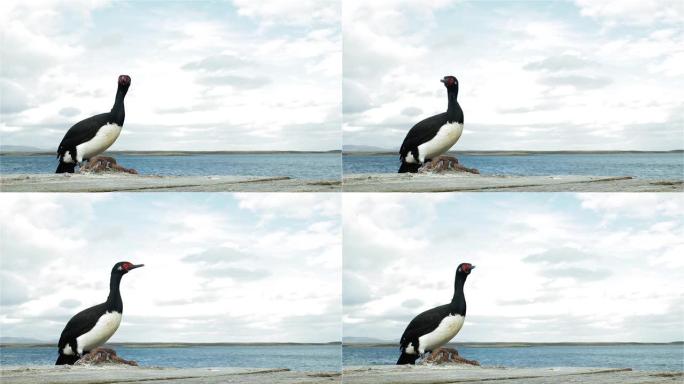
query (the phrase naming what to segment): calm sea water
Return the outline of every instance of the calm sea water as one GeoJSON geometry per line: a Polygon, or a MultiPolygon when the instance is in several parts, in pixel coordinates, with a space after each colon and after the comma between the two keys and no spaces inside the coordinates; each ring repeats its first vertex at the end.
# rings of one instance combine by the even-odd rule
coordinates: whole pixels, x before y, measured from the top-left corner
{"type": "MultiPolygon", "coordinates": [[[[142,366],[153,366],[186,368],[191,367],[242,367],[265,368],[286,368],[299,371],[339,371],[341,367],[341,347],[337,345],[298,345],[294,346],[201,346],[172,348],[164,347],[127,347],[119,346],[115,348],[118,355],[123,358],[136,361],[142,366]]],[[[13,347],[11,348],[0,348],[0,366],[54,365],[56,358],[56,347],[13,347]]]]}
{"type": "MultiPolygon", "coordinates": [[[[458,155],[459,163],[467,167],[479,169],[482,174],[496,174],[532,176],[537,175],[584,175],[607,176],[630,176],[647,179],[673,179],[680,180],[684,178],[684,153],[648,153],[626,154],[540,154],[513,156],[458,155]]],[[[400,165],[398,155],[387,155],[367,156],[347,155],[343,156],[343,170],[345,174],[358,173],[396,173],[400,165]]]]}
{"type": "MultiPolygon", "coordinates": [[[[341,174],[341,157],[339,153],[306,153],[304,154],[202,154],[178,156],[155,156],[120,154],[115,155],[117,162],[124,167],[136,169],[141,175],[172,175],[195,176],[224,175],[247,176],[287,176],[300,179],[339,179],[341,174]]],[[[41,155],[23,156],[5,155],[0,157],[0,173],[4,174],[25,173],[53,173],[59,163],[54,155],[41,155]]]]}
{"type": "MultiPolygon", "coordinates": [[[[459,354],[465,358],[478,361],[484,366],[531,367],[559,367],[563,366],[586,367],[605,367],[628,368],[647,371],[684,371],[684,345],[638,345],[636,346],[540,346],[509,348],[496,348],[480,347],[476,348],[458,347],[459,354]]],[[[352,347],[344,346],[343,351],[343,366],[395,364],[399,354],[398,347],[352,347]]]]}

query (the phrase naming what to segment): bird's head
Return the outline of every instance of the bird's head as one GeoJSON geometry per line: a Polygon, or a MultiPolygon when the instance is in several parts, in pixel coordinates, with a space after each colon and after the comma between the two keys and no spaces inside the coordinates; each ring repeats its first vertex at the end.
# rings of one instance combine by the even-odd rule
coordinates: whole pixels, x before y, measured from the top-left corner
{"type": "Polygon", "coordinates": [[[145,265],[143,264],[133,264],[129,262],[125,261],[123,262],[119,262],[115,264],[113,268],[111,273],[114,274],[118,274],[123,275],[136,268],[142,267],[145,265]]]}
{"type": "Polygon", "coordinates": [[[118,78],[118,85],[121,87],[129,88],[127,87],[129,87],[131,83],[131,79],[130,76],[126,75],[120,75],[118,78]]]}
{"type": "Polygon", "coordinates": [[[463,263],[458,266],[457,270],[457,274],[460,275],[468,276],[475,267],[475,266],[469,263],[463,263]]]}
{"type": "Polygon", "coordinates": [[[448,90],[458,90],[458,81],[456,77],[452,76],[445,76],[444,78],[439,81],[443,83],[448,90]]]}

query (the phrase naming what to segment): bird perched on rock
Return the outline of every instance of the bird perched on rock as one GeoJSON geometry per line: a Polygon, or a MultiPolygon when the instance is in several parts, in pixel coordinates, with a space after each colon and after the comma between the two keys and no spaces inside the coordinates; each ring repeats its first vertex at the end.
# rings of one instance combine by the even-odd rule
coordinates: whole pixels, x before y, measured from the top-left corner
{"type": "Polygon", "coordinates": [[[135,265],[129,262],[117,262],[111,270],[109,295],[104,303],[88,308],[78,313],[69,320],[61,334],[58,344],[58,350],[59,356],[55,365],[73,365],[84,354],[95,348],[104,344],[116,331],[121,323],[123,304],[119,288],[122,277],[130,271],[145,265],[142,264],[135,265]]]}
{"type": "Polygon", "coordinates": [[[468,263],[463,263],[458,266],[456,272],[453,297],[450,303],[430,309],[417,315],[409,324],[402,335],[400,341],[401,354],[397,362],[398,365],[407,364],[414,364],[421,355],[431,352],[447,343],[459,332],[463,325],[466,313],[466,303],[463,290],[465,281],[475,266],[468,263]]]}
{"type": "Polygon", "coordinates": [[[457,159],[447,156],[442,156],[458,141],[462,134],[464,125],[464,114],[457,100],[459,85],[457,78],[453,76],[445,76],[441,81],[447,89],[448,103],[447,111],[420,121],[411,128],[405,138],[400,148],[400,156],[401,164],[398,173],[415,173],[424,165],[431,168],[435,168],[441,164],[445,164],[447,169],[450,166],[469,172],[480,173],[475,170],[460,166],[457,159]]]}
{"type": "Polygon", "coordinates": [[[131,83],[131,78],[127,75],[120,75],[118,79],[118,86],[114,104],[110,112],[96,115],[81,121],[72,126],[67,132],[58,147],[57,156],[60,161],[55,173],[73,173],[77,164],[87,160],[103,152],[113,144],[120,134],[125,118],[124,99],[131,83]]]}

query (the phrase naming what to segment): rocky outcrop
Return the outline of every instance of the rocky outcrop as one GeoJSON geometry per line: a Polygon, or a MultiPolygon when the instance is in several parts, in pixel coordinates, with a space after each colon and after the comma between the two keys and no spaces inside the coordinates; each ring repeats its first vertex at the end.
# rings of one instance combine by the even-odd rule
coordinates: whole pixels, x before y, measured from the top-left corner
{"type": "Polygon", "coordinates": [[[134,174],[139,174],[135,169],[126,168],[118,165],[116,160],[112,157],[104,156],[95,156],[82,166],[80,168],[80,173],[93,173],[114,172],[118,172],[134,174]]]}
{"type": "Polygon", "coordinates": [[[118,364],[134,366],[138,366],[138,362],[126,360],[118,356],[114,350],[107,348],[100,347],[94,349],[87,354],[81,357],[74,365],[89,366],[95,365],[110,364],[118,364]]]}
{"type": "Polygon", "coordinates": [[[480,174],[479,170],[473,168],[469,168],[462,165],[459,162],[455,157],[442,155],[437,157],[426,163],[419,169],[418,173],[434,173],[457,172],[465,172],[475,174],[480,174]]]}
{"type": "Polygon", "coordinates": [[[458,351],[452,348],[446,348],[442,347],[435,350],[424,359],[422,360],[421,364],[429,364],[434,365],[452,363],[472,365],[476,366],[480,366],[479,362],[474,360],[470,360],[460,357],[458,351]]]}

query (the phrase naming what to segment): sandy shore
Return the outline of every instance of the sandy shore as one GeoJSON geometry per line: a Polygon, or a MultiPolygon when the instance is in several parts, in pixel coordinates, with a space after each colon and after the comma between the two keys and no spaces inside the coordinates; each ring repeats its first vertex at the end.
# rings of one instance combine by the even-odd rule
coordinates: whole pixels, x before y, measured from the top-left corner
{"type": "Polygon", "coordinates": [[[370,366],[346,367],[343,371],[343,380],[345,384],[386,384],[391,383],[400,384],[404,383],[410,384],[482,383],[482,382],[527,384],[578,383],[615,384],[620,383],[629,384],[644,383],[672,383],[681,382],[683,378],[681,372],[655,372],[633,371],[631,369],[562,367],[563,368],[498,368],[457,365],[423,366],[404,366],[389,365],[385,366],[370,366]]]}
{"type": "Polygon", "coordinates": [[[549,176],[513,176],[491,175],[477,175],[465,173],[425,174],[371,173],[367,174],[353,174],[345,175],[343,179],[343,191],[348,192],[443,192],[460,191],[515,192],[525,191],[536,192],[679,192],[684,191],[684,184],[682,180],[662,180],[638,179],[627,176],[593,176],[571,175],[549,176]]]}
{"type": "Polygon", "coordinates": [[[0,372],[0,381],[4,384],[32,384],[36,383],[51,384],[68,384],[91,383],[95,384],[114,383],[173,383],[184,384],[191,383],[195,384],[232,383],[300,383],[304,384],[323,383],[337,383],[341,381],[339,372],[296,372],[285,369],[241,368],[165,368],[114,366],[80,367],[69,366],[39,367],[1,367],[0,372]]]}
{"type": "Polygon", "coordinates": [[[164,368],[117,366],[77,367],[72,366],[4,367],[0,368],[0,381],[5,384],[27,384],[31,383],[66,384],[89,383],[99,384],[110,383],[147,383],[151,382],[189,384],[238,383],[299,383],[303,384],[318,383],[383,384],[396,383],[421,384],[470,383],[492,382],[501,383],[528,383],[532,384],[553,383],[641,384],[650,383],[672,383],[683,382],[683,372],[658,372],[634,371],[628,368],[589,368],[571,367],[549,368],[510,368],[465,366],[461,365],[420,366],[388,366],[361,366],[345,368],[342,375],[338,372],[298,372],[285,369],[245,368],[164,368]]]}
{"type": "Polygon", "coordinates": [[[335,192],[340,190],[340,180],[313,180],[295,179],[287,177],[215,176],[159,176],[135,175],[120,173],[106,173],[101,174],[13,174],[0,176],[0,191],[5,192],[111,192],[115,191],[140,192],[148,191],[155,192],[165,191],[204,192],[335,192]]]}

